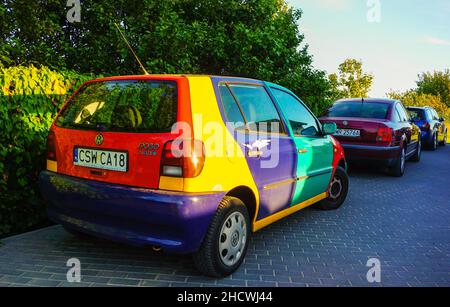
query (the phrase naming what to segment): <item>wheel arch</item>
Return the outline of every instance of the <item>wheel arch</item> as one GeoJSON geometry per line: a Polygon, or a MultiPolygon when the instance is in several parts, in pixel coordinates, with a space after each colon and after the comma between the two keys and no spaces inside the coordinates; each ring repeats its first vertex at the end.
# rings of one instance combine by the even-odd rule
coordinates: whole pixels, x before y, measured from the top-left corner
{"type": "Polygon", "coordinates": [[[347,164],[346,160],[342,158],[338,163],[338,166],[342,167],[343,169],[347,171],[347,164]]]}
{"type": "Polygon", "coordinates": [[[246,206],[249,213],[250,219],[252,223],[254,222],[257,215],[257,204],[256,197],[253,191],[249,187],[245,186],[238,186],[229,191],[226,195],[240,199],[244,204],[246,206]]]}

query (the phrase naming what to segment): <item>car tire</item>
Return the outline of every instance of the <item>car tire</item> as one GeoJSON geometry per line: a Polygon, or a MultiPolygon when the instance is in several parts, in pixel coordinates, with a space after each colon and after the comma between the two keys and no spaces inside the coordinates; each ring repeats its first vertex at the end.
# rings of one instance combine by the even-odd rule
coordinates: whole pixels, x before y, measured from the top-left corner
{"type": "Polygon", "coordinates": [[[349,185],[349,178],[347,173],[344,168],[338,166],[335,173],[333,178],[331,181],[328,193],[328,197],[317,204],[317,207],[322,210],[328,211],[329,210],[335,210],[341,207],[345,201],[348,193],[349,185]]]}
{"type": "Polygon", "coordinates": [[[247,251],[251,229],[249,213],[243,202],[237,198],[226,196],[221,202],[218,209],[215,214],[200,248],[197,252],[193,254],[193,260],[196,267],[202,274],[212,277],[219,278],[228,276],[238,269],[245,257],[247,251]]]}
{"type": "Polygon", "coordinates": [[[447,145],[447,132],[445,132],[443,141],[439,144],[444,147],[447,145]]]}
{"type": "Polygon", "coordinates": [[[435,132],[433,135],[430,145],[430,150],[432,151],[436,151],[438,148],[438,134],[435,132]]]}
{"type": "Polygon", "coordinates": [[[422,144],[420,136],[419,138],[418,145],[415,154],[411,157],[411,161],[414,162],[420,162],[421,158],[422,150],[422,144]]]}
{"type": "Polygon", "coordinates": [[[402,146],[400,156],[397,160],[395,164],[390,170],[391,175],[395,177],[401,177],[404,175],[406,164],[406,147],[402,146]]]}

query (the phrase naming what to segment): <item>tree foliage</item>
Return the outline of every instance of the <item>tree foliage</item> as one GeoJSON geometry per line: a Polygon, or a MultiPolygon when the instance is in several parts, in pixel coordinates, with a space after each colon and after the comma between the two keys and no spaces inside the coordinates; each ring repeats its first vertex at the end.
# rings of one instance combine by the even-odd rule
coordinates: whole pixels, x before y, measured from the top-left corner
{"type": "Polygon", "coordinates": [[[419,75],[419,79],[417,82],[418,89],[417,89],[419,93],[429,94],[439,96],[443,103],[450,108],[450,70],[446,69],[448,70],[442,71],[426,72],[419,75]]]}
{"type": "Polygon", "coordinates": [[[371,88],[374,76],[368,73],[364,72],[362,67],[363,63],[355,59],[348,59],[339,65],[339,70],[338,74],[331,74],[329,77],[331,84],[336,88],[337,96],[340,96],[340,98],[366,98],[371,88]]]}
{"type": "Polygon", "coordinates": [[[410,90],[403,93],[391,92],[387,94],[389,98],[396,99],[401,101],[407,106],[411,106],[424,107],[426,106],[433,107],[441,116],[450,115],[450,109],[442,102],[440,97],[430,94],[419,93],[417,90],[410,90]]]}
{"type": "Polygon", "coordinates": [[[0,68],[0,237],[6,234],[14,233],[26,230],[45,221],[45,208],[38,191],[37,182],[38,174],[45,166],[45,147],[48,131],[58,110],[65,101],[82,82],[93,76],[82,76],[72,72],[56,72],[44,67],[40,68],[19,66],[20,67],[0,68]]]}
{"type": "Polygon", "coordinates": [[[301,11],[292,9],[282,0],[115,0],[82,0],[81,23],[69,23],[66,18],[66,0],[1,0],[3,4],[0,50],[5,59],[1,61],[6,65],[26,63],[39,63],[57,69],[108,75],[138,74],[142,72],[120,36],[113,22],[120,24],[139,56],[150,73],[196,73],[243,76],[272,81],[288,87],[301,97],[313,110],[320,111],[330,103],[331,86],[324,72],[314,69],[306,46],[302,43],[304,38],[298,27],[301,11]]]}
{"type": "Polygon", "coordinates": [[[432,73],[428,72],[419,74],[419,78],[417,82],[418,87],[402,93],[398,92],[391,92],[387,94],[388,97],[401,100],[405,105],[422,107],[427,106],[433,107],[440,115],[450,119],[450,106],[448,103],[450,88],[450,70],[446,70],[443,72],[436,71],[432,73]]]}

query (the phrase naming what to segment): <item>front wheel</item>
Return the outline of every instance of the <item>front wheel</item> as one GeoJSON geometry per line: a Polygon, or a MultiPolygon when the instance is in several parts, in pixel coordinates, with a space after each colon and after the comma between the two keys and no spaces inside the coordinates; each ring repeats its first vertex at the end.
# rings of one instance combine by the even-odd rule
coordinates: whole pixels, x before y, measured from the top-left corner
{"type": "Polygon", "coordinates": [[[241,200],[233,197],[224,197],[216,213],[210,226],[200,249],[193,256],[194,263],[198,270],[207,276],[216,277],[225,277],[237,270],[243,261],[247,251],[250,233],[250,220],[247,208],[241,200]]]}
{"type": "Polygon", "coordinates": [[[328,198],[318,203],[318,207],[322,210],[335,210],[342,206],[346,199],[348,192],[349,184],[349,180],[348,175],[344,168],[338,166],[336,170],[333,178],[330,184],[328,194],[328,198]]]}

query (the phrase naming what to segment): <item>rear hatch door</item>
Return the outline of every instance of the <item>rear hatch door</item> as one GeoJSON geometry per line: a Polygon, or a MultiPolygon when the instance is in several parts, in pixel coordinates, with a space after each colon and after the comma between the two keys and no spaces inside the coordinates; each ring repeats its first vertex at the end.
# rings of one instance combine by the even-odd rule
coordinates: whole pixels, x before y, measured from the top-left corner
{"type": "Polygon", "coordinates": [[[188,89],[187,79],[174,77],[160,79],[151,79],[147,78],[137,79],[103,79],[85,84],[80,89],[65,106],[55,122],[53,129],[56,138],[57,156],[57,169],[59,173],[76,177],[123,185],[157,189],[159,185],[161,157],[165,143],[180,136],[171,132],[174,124],[180,121],[188,121],[187,112],[182,107],[189,107],[188,94],[183,89],[188,89]]]}

